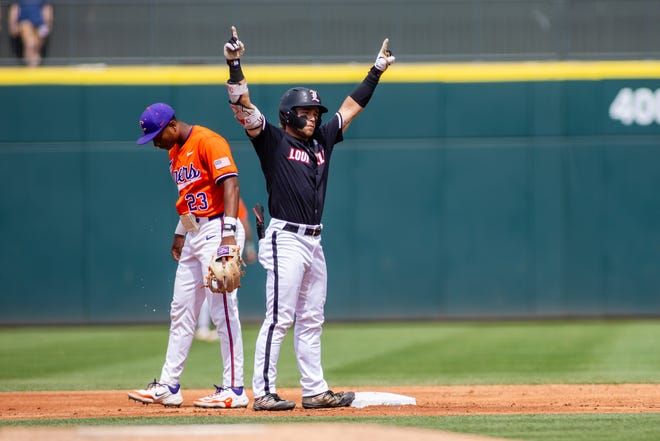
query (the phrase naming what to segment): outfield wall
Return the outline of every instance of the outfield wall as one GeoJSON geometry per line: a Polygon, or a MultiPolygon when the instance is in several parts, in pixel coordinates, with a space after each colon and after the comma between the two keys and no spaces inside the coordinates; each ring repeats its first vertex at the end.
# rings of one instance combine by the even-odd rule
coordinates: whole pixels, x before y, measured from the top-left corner
{"type": "MultiPolygon", "coordinates": [[[[660,315],[660,197],[660,172],[660,63],[632,62],[627,63],[555,63],[398,65],[387,73],[367,109],[354,121],[333,157],[323,234],[329,273],[328,319],[660,315]]],[[[181,119],[213,128],[230,139],[239,168],[242,194],[247,203],[266,202],[263,178],[254,152],[231,115],[224,86],[226,67],[183,68],[46,68],[33,71],[0,69],[0,171],[5,181],[0,218],[5,247],[0,259],[0,324],[167,322],[175,264],[168,253],[177,218],[174,209],[175,188],[168,174],[167,155],[151,146],[136,146],[138,116],[146,105],[157,100],[172,103],[181,119]]],[[[291,85],[316,85],[327,107],[336,109],[367,70],[353,66],[246,67],[253,100],[273,122],[280,95],[291,85]]],[[[241,310],[245,320],[262,317],[265,272],[258,264],[249,266],[241,293],[241,310]]]]}

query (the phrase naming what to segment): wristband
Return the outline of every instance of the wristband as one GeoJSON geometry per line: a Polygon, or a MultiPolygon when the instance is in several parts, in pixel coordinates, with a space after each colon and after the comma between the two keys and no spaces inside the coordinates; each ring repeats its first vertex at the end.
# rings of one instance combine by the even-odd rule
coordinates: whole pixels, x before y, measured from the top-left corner
{"type": "Polygon", "coordinates": [[[222,235],[223,239],[225,237],[235,236],[237,227],[236,226],[237,219],[234,217],[229,217],[225,216],[223,220],[222,235]]]}
{"type": "Polygon", "coordinates": [[[350,96],[357,104],[364,108],[368,104],[379,81],[382,71],[378,70],[374,65],[370,70],[367,75],[350,96]]]}
{"type": "Polygon", "coordinates": [[[229,237],[233,237],[235,236],[235,232],[232,230],[223,230],[222,234],[222,238],[229,237]]]}
{"type": "Polygon", "coordinates": [[[230,75],[229,82],[232,83],[238,83],[245,79],[240,63],[240,59],[236,59],[232,60],[226,60],[229,67],[229,71],[230,75]]]}

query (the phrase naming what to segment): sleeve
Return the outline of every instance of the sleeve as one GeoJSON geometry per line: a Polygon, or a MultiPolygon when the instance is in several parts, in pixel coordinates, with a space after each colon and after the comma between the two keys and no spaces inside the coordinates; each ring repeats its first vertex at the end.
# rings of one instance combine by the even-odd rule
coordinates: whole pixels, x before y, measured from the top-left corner
{"type": "Polygon", "coordinates": [[[319,129],[319,135],[327,149],[332,150],[334,147],[334,145],[343,141],[343,132],[341,127],[342,123],[341,115],[337,112],[326,124],[322,125],[319,129]]]}
{"type": "Polygon", "coordinates": [[[232,156],[230,147],[227,141],[220,136],[215,137],[209,137],[204,140],[204,157],[213,180],[217,183],[226,178],[238,175],[238,170],[232,156]]]}

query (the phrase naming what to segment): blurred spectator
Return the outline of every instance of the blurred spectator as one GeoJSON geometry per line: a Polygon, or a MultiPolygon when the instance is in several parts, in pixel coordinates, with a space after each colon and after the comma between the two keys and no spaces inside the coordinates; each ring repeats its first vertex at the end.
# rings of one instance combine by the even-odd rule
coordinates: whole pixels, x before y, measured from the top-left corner
{"type": "Polygon", "coordinates": [[[53,22],[53,8],[50,0],[19,0],[11,3],[9,7],[8,18],[9,35],[12,40],[12,47],[16,56],[20,57],[27,66],[31,67],[35,67],[41,64],[42,57],[45,56],[45,51],[53,22]]]}

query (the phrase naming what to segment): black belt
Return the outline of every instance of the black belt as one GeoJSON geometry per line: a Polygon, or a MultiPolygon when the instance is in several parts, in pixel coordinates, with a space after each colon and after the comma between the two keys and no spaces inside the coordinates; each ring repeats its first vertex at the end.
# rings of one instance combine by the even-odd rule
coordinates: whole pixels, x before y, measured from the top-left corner
{"type": "MultiPolygon", "coordinates": [[[[303,233],[304,235],[309,236],[319,236],[321,235],[322,227],[318,226],[320,227],[312,228],[306,228],[303,233]]],[[[299,233],[299,225],[290,223],[286,223],[282,229],[289,232],[295,233],[299,233]]]]}

